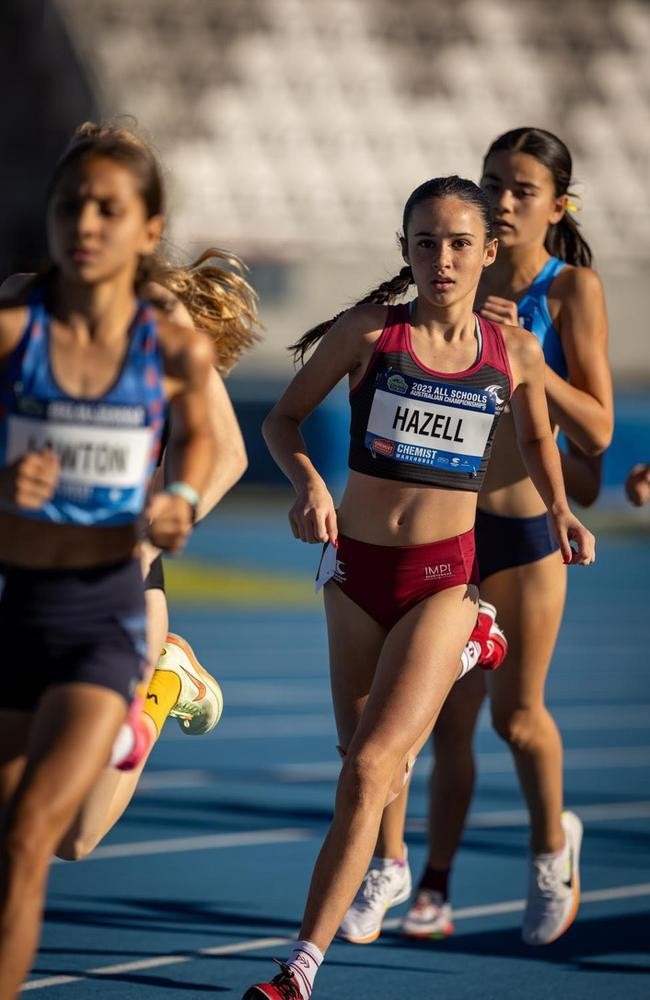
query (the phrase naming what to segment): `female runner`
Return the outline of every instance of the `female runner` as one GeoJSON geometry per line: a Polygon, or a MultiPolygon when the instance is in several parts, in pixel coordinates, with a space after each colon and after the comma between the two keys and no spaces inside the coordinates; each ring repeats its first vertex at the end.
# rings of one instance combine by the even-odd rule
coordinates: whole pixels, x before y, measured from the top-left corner
{"type": "Polygon", "coordinates": [[[400,791],[457,675],[459,657],[476,619],[478,594],[473,532],[477,493],[484,477],[497,421],[510,399],[523,455],[546,506],[565,561],[588,565],[594,559],[594,539],[569,510],[543,388],[543,355],[535,339],[525,331],[477,317],[472,310],[479,279],[497,255],[489,205],[480,187],[454,176],[425,182],[411,194],[404,209],[402,246],[405,268],[352,309],[307,333],[296,346],[300,355],[321,341],[265,422],[265,439],[298,495],[289,516],[294,535],[306,542],[327,542],[318,575],[324,585],[333,697],[342,761],[333,820],[315,866],[298,943],[277,976],[246,991],[245,1000],[310,998],[316,971],[368,867],[385,804],[400,791]],[[349,377],[351,414],[350,476],[338,511],[306,451],[299,425],[345,374],[349,377]],[[410,304],[387,306],[413,284],[417,296],[410,304]]]}
{"type": "Polygon", "coordinates": [[[4,578],[0,622],[9,660],[21,667],[7,672],[0,697],[0,999],[14,998],[28,969],[38,940],[46,881],[52,854],[105,764],[147,661],[144,595],[138,545],[142,510],[148,538],[161,550],[179,552],[191,531],[193,516],[210,475],[215,449],[209,421],[208,381],[213,352],[208,337],[157,315],[135,295],[164,229],[161,175],[151,151],[124,131],[99,134],[91,125],[80,132],[55,169],[48,196],[48,239],[54,267],[26,305],[5,304],[0,310],[0,458],[0,559],[4,578]],[[168,407],[183,432],[174,481],[145,500],[168,407]]]}
{"type": "MultiPolygon", "coordinates": [[[[473,791],[475,771],[472,743],[477,717],[488,687],[494,728],[510,747],[530,816],[531,832],[527,901],[522,930],[524,940],[533,946],[551,942],[567,930],[576,915],[580,893],[579,866],[582,826],[578,817],[563,809],[562,750],[560,735],[544,701],[545,684],[562,616],[566,589],[566,568],[546,516],[545,505],[527,471],[517,438],[514,414],[507,412],[498,427],[492,460],[479,497],[476,532],[482,598],[496,606],[510,649],[502,670],[488,676],[476,673],[448,698],[433,735],[435,763],[430,786],[429,857],[412,907],[402,922],[402,932],[414,937],[444,937],[453,931],[448,881],[473,791]]],[[[483,276],[477,294],[480,315],[491,321],[524,325],[542,345],[546,364],[544,379],[552,424],[566,432],[570,449],[562,458],[567,492],[584,505],[594,501],[600,485],[600,455],[611,439],[613,424],[612,388],[607,353],[607,321],[601,281],[590,266],[591,253],[573,218],[568,191],[573,170],[569,150],[555,135],[536,128],[518,128],[498,137],[486,153],[481,184],[492,206],[499,243],[497,261],[483,276]]],[[[346,938],[360,939],[359,929],[379,932],[386,908],[398,895],[401,871],[388,863],[380,888],[359,898],[343,925],[346,938]]],[[[380,849],[388,859],[402,842],[406,794],[385,813],[380,849]]]]}
{"type": "MultiPolygon", "coordinates": [[[[132,798],[149,755],[169,714],[176,718],[183,733],[197,735],[209,733],[219,721],[223,703],[219,684],[199,663],[188,641],[168,631],[168,615],[161,556],[150,542],[144,542],[142,556],[150,649],[161,652],[155,671],[143,680],[144,698],[135,700],[112,752],[113,767],[106,768],[55,851],[64,860],[79,860],[90,854],[125,811],[132,798]]],[[[253,343],[258,322],[255,295],[244,278],[237,258],[210,250],[188,268],[170,268],[161,263],[156,269],[156,282],[148,282],[141,292],[155,307],[181,326],[196,326],[209,333],[213,342],[215,359],[208,383],[210,422],[217,446],[216,459],[196,514],[196,522],[206,515],[238,480],[246,469],[246,455],[242,435],[221,375],[229,372],[245,348],[253,343]]],[[[154,486],[173,475],[182,439],[172,417],[162,465],[154,478],[154,486]]]]}
{"type": "MultiPolygon", "coordinates": [[[[176,717],[183,733],[197,735],[211,731],[220,719],[223,703],[220,684],[200,665],[190,645],[182,637],[168,633],[168,615],[161,553],[146,539],[141,542],[141,558],[144,574],[149,647],[155,654],[162,649],[156,670],[149,666],[139,687],[142,695],[133,699],[128,716],[118,735],[110,758],[114,766],[105,768],[55,852],[64,860],[80,860],[93,850],[122,815],[133,796],[146,761],[168,715],[176,717]]],[[[246,469],[246,454],[242,435],[222,377],[230,372],[245,349],[250,348],[259,337],[256,294],[245,279],[243,264],[232,254],[210,248],[188,267],[171,266],[158,251],[151,255],[147,265],[147,279],[137,292],[170,320],[181,326],[197,327],[210,334],[214,348],[214,364],[209,373],[208,386],[210,424],[216,443],[216,456],[194,520],[203,518],[238,480],[246,469]]],[[[171,419],[165,434],[165,456],[152,481],[152,489],[162,488],[166,479],[171,482],[182,444],[182,429],[171,419]]],[[[27,302],[42,280],[40,276],[21,274],[7,278],[0,289],[1,298],[27,302]]],[[[131,143],[143,142],[136,134],[115,126],[95,126],[95,136],[119,133],[131,143]]]]}

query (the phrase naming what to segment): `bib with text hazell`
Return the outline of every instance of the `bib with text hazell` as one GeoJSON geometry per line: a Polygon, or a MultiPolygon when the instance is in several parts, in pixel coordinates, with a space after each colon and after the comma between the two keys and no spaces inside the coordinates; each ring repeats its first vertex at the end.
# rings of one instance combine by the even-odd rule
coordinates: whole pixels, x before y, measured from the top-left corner
{"type": "Polygon", "coordinates": [[[388,369],[378,375],[365,438],[365,445],[373,454],[397,461],[430,467],[437,467],[474,476],[478,474],[497,408],[502,402],[492,388],[471,387],[446,381],[414,378],[388,369]]]}

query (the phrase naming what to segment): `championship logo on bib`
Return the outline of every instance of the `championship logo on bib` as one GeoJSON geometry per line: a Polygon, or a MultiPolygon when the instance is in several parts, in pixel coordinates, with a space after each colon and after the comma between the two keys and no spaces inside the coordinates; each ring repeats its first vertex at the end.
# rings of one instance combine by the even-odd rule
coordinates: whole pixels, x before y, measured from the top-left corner
{"type": "Polygon", "coordinates": [[[473,476],[478,474],[495,415],[504,405],[492,386],[487,389],[424,379],[415,379],[401,373],[385,371],[378,376],[365,437],[366,447],[373,453],[396,461],[437,468],[473,476]]]}

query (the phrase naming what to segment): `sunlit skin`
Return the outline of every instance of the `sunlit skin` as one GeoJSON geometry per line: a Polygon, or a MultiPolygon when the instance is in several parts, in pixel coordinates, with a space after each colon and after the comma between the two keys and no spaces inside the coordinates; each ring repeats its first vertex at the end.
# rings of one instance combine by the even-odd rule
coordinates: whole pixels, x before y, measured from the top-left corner
{"type": "MultiPolygon", "coordinates": [[[[112,386],[129,343],[125,335],[137,311],[134,281],[141,258],[155,251],[165,222],[161,215],[149,215],[139,180],[132,170],[107,157],[89,154],[68,163],[49,198],[47,223],[50,253],[57,269],[51,283],[50,360],[54,376],[62,390],[73,397],[88,399],[100,398],[112,386]]],[[[107,561],[107,550],[115,557],[132,550],[138,526],[126,525],[89,531],[85,526],[33,524],[10,512],[3,512],[3,558],[11,564],[21,564],[28,554],[34,565],[48,564],[67,565],[66,559],[85,558],[88,563],[107,561]],[[75,544],[78,534],[84,544],[75,544]]],[[[180,511],[184,523],[181,535],[171,526],[177,548],[191,529],[186,502],[159,492],[151,501],[147,516],[163,546],[168,548],[170,521],[180,511]]],[[[169,352],[170,372],[166,372],[164,386],[168,399],[174,399],[185,380],[174,375],[180,344],[187,346],[187,332],[163,321],[158,327],[164,351],[169,352]]],[[[22,460],[19,471],[24,480],[29,474],[35,479],[32,491],[38,496],[46,476],[51,494],[59,471],[56,463],[46,452],[37,459],[22,460]]],[[[2,311],[0,330],[3,353],[17,341],[26,321],[21,309],[2,311]]],[[[198,335],[189,357],[209,371],[207,345],[198,335]]],[[[198,392],[199,407],[204,401],[198,392]]]]}
{"type": "Polygon", "coordinates": [[[88,155],[67,167],[50,200],[48,215],[48,237],[51,254],[61,273],[69,282],[93,286],[122,277],[132,286],[139,258],[154,251],[162,233],[163,219],[158,215],[148,217],[137,179],[131,170],[106,157],[88,155]]]}
{"type": "Polygon", "coordinates": [[[423,322],[444,314],[445,322],[453,321],[473,300],[477,283],[483,269],[494,262],[497,250],[497,239],[486,241],[485,225],[477,209],[463,200],[451,196],[420,203],[413,208],[405,236],[401,241],[404,259],[410,265],[418,292],[416,315],[418,321],[423,322]]]}
{"type": "Polygon", "coordinates": [[[551,171],[532,155],[520,152],[501,151],[493,153],[487,160],[480,183],[491,204],[499,239],[503,246],[516,245],[522,247],[542,241],[549,225],[557,224],[563,216],[567,200],[567,195],[557,196],[551,171]]]}
{"type": "MultiPolygon", "coordinates": [[[[332,690],[339,745],[345,749],[332,824],[315,865],[299,937],[326,951],[364,875],[387,802],[403,788],[408,763],[423,745],[458,672],[458,660],[476,618],[475,589],[462,584],[428,596],[409,609],[389,632],[340,589],[328,582],[324,597],[328,628],[332,690]]],[[[343,495],[337,505],[310,457],[300,430],[302,422],[346,375],[353,391],[367,375],[388,317],[386,303],[364,302],[343,313],[329,328],[266,419],[262,430],[272,455],[295,489],[296,498],[288,515],[294,536],[305,542],[330,541],[335,545],[340,534],[373,546],[419,546],[471,530],[475,518],[476,496],[472,491],[372,476],[351,468],[343,495]]],[[[474,303],[479,278],[495,259],[498,241],[488,238],[482,211],[469,200],[446,194],[414,204],[400,245],[417,290],[405,337],[421,368],[451,375],[476,365],[478,347],[474,303]]],[[[521,446],[562,541],[565,560],[593,561],[593,541],[567,507],[543,386],[543,354],[531,334],[508,326],[502,332],[512,374],[513,404],[521,446]],[[580,554],[572,552],[568,533],[576,539],[580,554]]]]}
{"type": "MultiPolygon", "coordinates": [[[[566,578],[558,553],[535,562],[491,575],[481,586],[481,595],[495,606],[510,643],[508,662],[488,680],[495,728],[512,746],[523,791],[531,813],[531,847],[536,853],[560,850],[565,842],[560,817],[562,806],[562,750],[557,730],[543,702],[544,684],[561,618],[566,578]]],[[[547,294],[549,313],[562,341],[570,375],[568,382],[546,365],[544,379],[551,421],[574,435],[587,454],[571,455],[571,462],[580,462],[574,477],[581,490],[589,473],[598,492],[600,472],[594,459],[611,438],[611,380],[607,360],[607,322],[601,282],[591,269],[567,264],[553,282],[547,294]]],[[[519,325],[517,304],[551,257],[545,245],[549,227],[561,221],[567,209],[567,195],[558,195],[552,170],[530,154],[503,150],[488,155],[480,183],[491,204],[499,246],[494,265],[483,270],[474,306],[481,316],[515,332],[519,325]]],[[[436,736],[436,768],[431,795],[429,865],[440,872],[449,869],[458,846],[472,792],[473,777],[472,734],[485,692],[485,679],[477,670],[451,693],[442,713],[436,736]]],[[[479,498],[479,509],[514,519],[543,515],[545,507],[523,461],[515,422],[508,406],[497,429],[491,458],[479,498]]],[[[397,858],[403,846],[405,797],[386,817],[377,853],[397,858]]]]}
{"type": "Polygon", "coordinates": [[[630,502],[638,507],[642,506],[650,501],[650,463],[640,463],[631,468],[625,480],[625,488],[626,494],[630,502]]]}
{"type": "MultiPolygon", "coordinates": [[[[558,196],[552,171],[532,155],[503,150],[490,155],[485,163],[481,184],[492,204],[499,242],[499,250],[494,266],[482,274],[477,297],[477,309],[484,318],[506,325],[518,326],[517,304],[550,258],[545,243],[548,227],[559,223],[567,209],[567,194],[558,196]]],[[[548,309],[562,340],[569,365],[571,386],[550,369],[546,369],[546,384],[553,423],[561,425],[587,455],[600,453],[611,435],[611,385],[606,352],[606,314],[601,283],[594,273],[585,268],[575,269],[568,265],[555,280],[548,292],[548,309]],[[589,351],[589,367],[584,367],[587,347],[589,351]]],[[[521,462],[508,459],[517,454],[514,426],[507,418],[500,423],[494,454],[479,505],[503,514],[523,516],[536,514],[543,509],[521,462]],[[496,493],[499,486],[507,487],[507,494],[496,493]]],[[[566,472],[571,473],[570,461],[566,459],[566,472]]],[[[598,476],[598,465],[595,459],[594,474],[598,476]]],[[[590,471],[584,458],[585,475],[590,471]]]]}
{"type": "MultiPolygon", "coordinates": [[[[4,367],[27,330],[30,345],[42,337],[43,364],[48,364],[59,391],[73,401],[100,400],[119,380],[136,310],[135,279],[141,257],[154,251],[162,231],[162,215],[150,215],[136,174],[106,157],[88,155],[67,162],[48,202],[48,235],[55,268],[40,284],[45,306],[42,325],[38,328],[29,304],[18,296],[3,302],[0,311],[0,366],[4,367]]],[[[0,774],[2,829],[0,840],[0,998],[10,1000],[17,995],[37,947],[51,856],[103,770],[128,707],[124,691],[104,684],[86,671],[95,654],[94,640],[68,655],[79,656],[79,672],[71,668],[60,684],[36,678],[33,705],[25,708],[8,697],[0,710],[0,774]]],[[[9,590],[16,571],[54,572],[90,569],[93,582],[122,563],[136,583],[138,543],[142,528],[138,519],[108,525],[26,518],[21,506],[38,510],[56,489],[60,465],[53,451],[29,451],[0,468],[0,560],[6,569],[9,590]]],[[[204,335],[163,318],[157,324],[157,346],[160,352],[162,390],[179,422],[178,477],[201,494],[214,460],[207,387],[213,348],[204,335]]],[[[192,508],[186,499],[158,490],[149,497],[141,520],[153,545],[170,552],[180,551],[192,528],[192,508]]],[[[142,617],[144,603],[125,597],[120,616],[142,617]]],[[[19,647],[27,627],[24,622],[6,636],[10,648],[19,647]]],[[[143,379],[136,399],[144,409],[146,399],[143,379]]],[[[133,661],[130,682],[137,683],[137,660],[133,661]]],[[[147,468],[138,471],[143,486],[147,468]]],[[[72,428],[84,421],[75,415],[72,428]]],[[[46,655],[41,671],[49,669],[46,655]]],[[[122,634],[115,618],[116,637],[122,634]]],[[[62,587],[70,574],[62,573],[62,587]]]]}

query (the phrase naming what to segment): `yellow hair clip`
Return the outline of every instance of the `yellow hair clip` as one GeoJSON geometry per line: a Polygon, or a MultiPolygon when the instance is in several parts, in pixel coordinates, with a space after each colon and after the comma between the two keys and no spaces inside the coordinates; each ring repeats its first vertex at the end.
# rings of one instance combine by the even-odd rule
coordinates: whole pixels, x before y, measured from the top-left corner
{"type": "Polygon", "coordinates": [[[580,211],[582,207],[580,203],[581,199],[579,195],[572,193],[568,193],[567,198],[566,206],[566,210],[572,213],[576,213],[580,211]],[[570,199],[576,199],[575,201],[570,199]]]}

